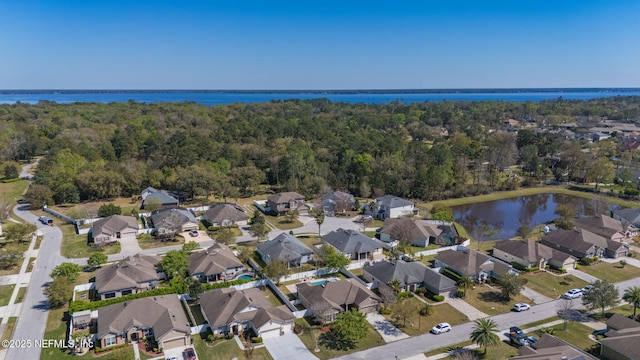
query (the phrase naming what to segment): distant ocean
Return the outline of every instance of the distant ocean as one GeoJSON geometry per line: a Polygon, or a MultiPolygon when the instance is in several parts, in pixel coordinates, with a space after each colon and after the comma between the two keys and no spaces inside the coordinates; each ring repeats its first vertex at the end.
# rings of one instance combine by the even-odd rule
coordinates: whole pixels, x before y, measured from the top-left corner
{"type": "Polygon", "coordinates": [[[280,100],[299,99],[303,100],[325,98],[333,102],[378,104],[396,101],[403,103],[453,101],[502,101],[513,102],[555,100],[561,98],[567,100],[587,100],[597,98],[620,96],[640,96],[640,88],[616,88],[604,89],[481,89],[407,90],[355,90],[333,91],[239,91],[137,90],[0,90],[0,104],[14,104],[18,102],[35,104],[42,100],[65,104],[77,102],[91,102],[104,103],[133,101],[146,103],[165,102],[181,102],[190,101],[206,105],[213,105],[239,103],[260,103],[280,100]]]}

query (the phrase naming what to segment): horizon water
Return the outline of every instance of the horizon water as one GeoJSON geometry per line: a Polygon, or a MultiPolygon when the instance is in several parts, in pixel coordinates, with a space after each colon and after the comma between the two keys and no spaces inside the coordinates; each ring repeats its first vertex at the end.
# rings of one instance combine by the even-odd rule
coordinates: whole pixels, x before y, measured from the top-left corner
{"type": "Polygon", "coordinates": [[[62,104],[80,102],[101,103],[124,102],[133,101],[143,103],[172,102],[194,102],[204,105],[219,105],[237,103],[261,103],[273,101],[300,99],[298,100],[327,99],[333,102],[379,104],[389,103],[395,101],[406,104],[418,102],[465,101],[475,101],[536,102],[561,99],[570,100],[583,100],[619,96],[640,96],[640,89],[621,90],[617,89],[590,89],[585,91],[571,90],[528,91],[524,89],[520,91],[491,91],[489,88],[486,92],[480,91],[467,92],[463,90],[451,90],[451,92],[392,92],[378,92],[374,93],[360,92],[341,93],[336,91],[318,92],[239,92],[159,91],[106,91],[102,92],[94,91],[36,91],[32,92],[24,91],[0,91],[0,104],[11,104],[22,103],[35,104],[41,101],[49,101],[62,104]]]}

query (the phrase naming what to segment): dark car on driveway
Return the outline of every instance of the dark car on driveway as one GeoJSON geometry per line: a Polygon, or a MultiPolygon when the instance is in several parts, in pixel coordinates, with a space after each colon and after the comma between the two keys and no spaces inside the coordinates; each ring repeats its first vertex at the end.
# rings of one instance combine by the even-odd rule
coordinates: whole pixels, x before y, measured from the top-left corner
{"type": "Polygon", "coordinates": [[[186,360],[196,360],[196,356],[195,352],[193,348],[188,348],[183,351],[184,358],[186,360]]]}

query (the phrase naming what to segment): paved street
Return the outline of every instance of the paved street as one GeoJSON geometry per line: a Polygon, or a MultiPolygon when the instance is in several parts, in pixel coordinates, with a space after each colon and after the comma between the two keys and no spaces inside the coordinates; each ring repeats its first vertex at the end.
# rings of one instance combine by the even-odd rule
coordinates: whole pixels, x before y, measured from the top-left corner
{"type": "MultiPolygon", "coordinates": [[[[20,340],[43,340],[48,314],[48,306],[46,297],[43,292],[45,284],[51,281],[49,274],[52,269],[65,260],[60,254],[60,250],[62,235],[61,231],[56,227],[46,226],[38,222],[36,216],[26,210],[26,205],[20,205],[14,208],[14,214],[27,222],[35,224],[43,235],[43,240],[39,249],[36,263],[30,277],[29,287],[22,305],[22,311],[18,319],[14,330],[13,339],[20,340]]],[[[41,350],[35,347],[18,349],[14,348],[7,350],[6,359],[39,359],[41,350]]]]}

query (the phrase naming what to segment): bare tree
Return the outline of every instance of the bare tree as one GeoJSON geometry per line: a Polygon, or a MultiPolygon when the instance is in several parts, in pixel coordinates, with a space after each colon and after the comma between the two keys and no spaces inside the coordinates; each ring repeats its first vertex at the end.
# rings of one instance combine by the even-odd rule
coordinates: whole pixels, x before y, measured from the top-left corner
{"type": "Polygon", "coordinates": [[[574,314],[574,304],[572,299],[561,299],[558,305],[558,314],[564,321],[564,331],[567,331],[567,326],[569,321],[573,320],[574,314]]]}

